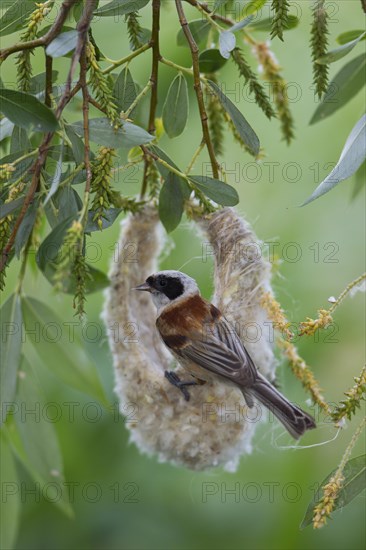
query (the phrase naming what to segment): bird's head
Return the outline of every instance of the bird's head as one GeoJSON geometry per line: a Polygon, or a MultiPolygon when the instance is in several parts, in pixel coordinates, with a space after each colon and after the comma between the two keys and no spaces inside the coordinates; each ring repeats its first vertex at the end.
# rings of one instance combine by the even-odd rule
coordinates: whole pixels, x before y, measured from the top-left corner
{"type": "Polygon", "coordinates": [[[189,295],[199,294],[199,290],[196,281],[187,275],[181,272],[172,270],[168,270],[164,271],[161,271],[149,276],[143,284],[135,288],[135,290],[150,292],[158,311],[167,305],[181,298],[184,298],[189,295]]]}

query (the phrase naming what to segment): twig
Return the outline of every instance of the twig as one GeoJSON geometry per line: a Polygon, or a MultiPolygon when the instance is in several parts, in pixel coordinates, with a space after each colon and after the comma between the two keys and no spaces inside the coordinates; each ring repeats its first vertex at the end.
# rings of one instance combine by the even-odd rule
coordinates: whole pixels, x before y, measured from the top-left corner
{"type": "Polygon", "coordinates": [[[221,15],[218,13],[213,13],[209,6],[206,2],[199,2],[196,0],[186,0],[187,2],[202,12],[203,11],[207,13],[213,20],[220,21],[225,24],[229,26],[232,26],[236,21],[221,15]]]}
{"type": "Polygon", "coordinates": [[[118,67],[126,63],[127,63],[147,50],[151,48],[151,44],[150,42],[146,44],[145,44],[138,49],[134,51],[130,54],[120,59],[115,61],[105,57],[106,60],[112,64],[101,72],[104,74],[108,74],[114,70],[118,67]]]}
{"type": "Polygon", "coordinates": [[[178,176],[184,179],[189,183],[190,183],[190,181],[188,175],[178,170],[162,159],[160,157],[145,146],[141,145],[140,147],[145,157],[150,157],[157,162],[161,164],[171,172],[175,173],[178,176]]]}
{"type": "Polygon", "coordinates": [[[53,85],[52,80],[53,60],[54,59],[46,54],[45,55],[46,76],[45,97],[45,105],[51,108],[52,102],[52,98],[51,100],[52,95],[53,85]]]}
{"type": "Polygon", "coordinates": [[[128,109],[123,113],[123,117],[124,119],[128,119],[128,118],[137,105],[143,97],[147,94],[150,89],[152,85],[150,79],[149,81],[146,85],[136,97],[134,101],[133,101],[128,109]]]}
{"type": "MultiPolygon", "coordinates": [[[[160,55],[159,33],[160,29],[160,0],[153,0],[152,5],[152,33],[150,43],[151,48],[152,46],[152,63],[150,80],[151,90],[150,106],[148,128],[149,133],[155,133],[155,120],[158,97],[158,78],[160,55]]],[[[143,198],[146,192],[148,184],[149,164],[150,160],[143,149],[144,157],[144,170],[141,190],[140,197],[143,198]]]]}
{"type": "Polygon", "coordinates": [[[155,133],[155,119],[158,95],[158,74],[160,54],[159,36],[160,24],[160,0],[153,0],[152,7],[152,34],[151,38],[152,52],[152,69],[150,79],[152,89],[151,93],[150,108],[148,128],[149,133],[155,133]]]}
{"type": "Polygon", "coordinates": [[[203,137],[203,141],[205,142],[209,155],[212,167],[212,171],[214,178],[218,178],[219,173],[218,170],[218,163],[216,159],[214,150],[210,136],[208,125],[208,119],[204,103],[203,93],[200,80],[199,57],[199,50],[187,22],[181,0],[175,0],[177,10],[180,23],[190,48],[191,52],[194,77],[194,87],[196,94],[200,114],[203,137]]]}
{"type": "Polygon", "coordinates": [[[83,110],[84,132],[84,162],[86,173],[86,181],[83,206],[79,221],[83,224],[86,219],[87,209],[88,209],[89,199],[92,177],[92,172],[90,158],[89,120],[89,103],[91,98],[88,90],[87,79],[87,66],[86,45],[84,42],[84,46],[80,61],[80,81],[83,97],[83,110]]]}
{"type": "MultiPolygon", "coordinates": [[[[40,175],[46,159],[51,142],[55,132],[48,132],[39,148],[39,153],[37,159],[31,169],[33,173],[32,180],[21,210],[13,228],[12,232],[6,245],[2,252],[0,262],[0,272],[5,268],[9,254],[14,244],[17,233],[29,206],[33,200],[39,184],[40,175]]],[[[96,4],[96,0],[90,0],[86,5],[82,16],[77,27],[78,33],[78,42],[73,55],[69,72],[64,92],[59,102],[55,115],[58,121],[60,119],[63,111],[67,105],[71,98],[71,87],[72,81],[76,67],[79,62],[82,51],[87,38],[88,31],[96,4]]],[[[64,11],[67,3],[67,10],[65,17],[75,2],[70,0],[69,2],[63,2],[64,11]]]]}
{"type": "Polygon", "coordinates": [[[60,7],[59,13],[53,25],[47,33],[43,37],[26,42],[21,42],[4,49],[0,50],[0,62],[4,61],[7,57],[13,53],[30,49],[33,49],[42,46],[46,46],[60,33],[70,11],[73,6],[79,0],[65,0],[60,7]]]}
{"type": "Polygon", "coordinates": [[[185,172],[187,175],[190,174],[191,170],[192,170],[197,159],[205,145],[202,141],[196,150],[185,172]]]}
{"type": "Polygon", "coordinates": [[[337,308],[351,290],[358,285],[363,281],[366,279],[366,273],[364,273],[346,286],[348,287],[345,288],[337,299],[329,309],[328,312],[331,313],[337,308]]]}

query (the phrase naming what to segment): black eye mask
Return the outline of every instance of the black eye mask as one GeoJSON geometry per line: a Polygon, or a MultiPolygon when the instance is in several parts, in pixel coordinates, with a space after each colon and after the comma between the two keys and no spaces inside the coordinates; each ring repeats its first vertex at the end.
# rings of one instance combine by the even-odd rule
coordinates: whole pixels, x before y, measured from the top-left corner
{"type": "Polygon", "coordinates": [[[159,277],[155,280],[153,277],[149,277],[146,282],[155,289],[160,292],[167,296],[171,301],[178,297],[182,295],[184,291],[184,286],[179,278],[171,277],[159,277]]]}

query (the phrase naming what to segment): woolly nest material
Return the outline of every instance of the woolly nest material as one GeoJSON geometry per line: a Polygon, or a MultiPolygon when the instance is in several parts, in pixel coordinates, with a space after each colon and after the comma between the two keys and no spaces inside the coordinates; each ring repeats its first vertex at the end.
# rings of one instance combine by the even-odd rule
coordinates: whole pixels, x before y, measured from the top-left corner
{"type": "MultiPolygon", "coordinates": [[[[158,270],[158,257],[164,245],[164,237],[155,206],[146,206],[141,212],[123,221],[118,249],[119,253],[111,267],[111,287],[107,290],[104,313],[115,372],[117,394],[123,411],[127,405],[134,405],[136,412],[134,421],[125,424],[130,431],[130,440],[135,443],[141,452],[157,455],[160,462],[166,461],[195,470],[203,470],[222,465],[227,471],[235,471],[241,455],[251,452],[251,439],[262,412],[259,408],[248,409],[239,390],[214,381],[190,390],[191,400],[187,403],[180,392],[165,379],[164,371],[175,367],[173,358],[162,343],[155,327],[156,311],[149,295],[132,291],[133,287],[141,283],[152,273],[158,270]]],[[[232,209],[225,208],[197,222],[203,232],[206,244],[214,254],[215,293],[213,301],[237,330],[260,371],[271,380],[274,378],[275,362],[272,346],[265,337],[269,332],[269,321],[260,304],[261,292],[270,290],[270,266],[260,253],[260,244],[249,225],[232,209]],[[249,342],[246,338],[250,333],[251,326],[261,335],[249,342]]],[[[176,371],[182,379],[187,379],[187,373],[178,365],[176,371]]]]}

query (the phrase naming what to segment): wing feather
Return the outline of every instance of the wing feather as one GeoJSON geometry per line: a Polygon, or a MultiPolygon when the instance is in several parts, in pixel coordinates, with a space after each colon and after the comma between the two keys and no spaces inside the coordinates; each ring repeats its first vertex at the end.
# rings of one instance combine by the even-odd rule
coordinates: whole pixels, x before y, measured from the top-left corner
{"type": "Polygon", "coordinates": [[[188,339],[186,343],[179,351],[179,355],[184,359],[191,361],[213,373],[220,375],[244,386],[251,385],[257,377],[257,370],[251,358],[241,342],[237,334],[227,321],[222,317],[213,324],[210,331],[205,334],[204,338],[200,337],[188,339]]]}

